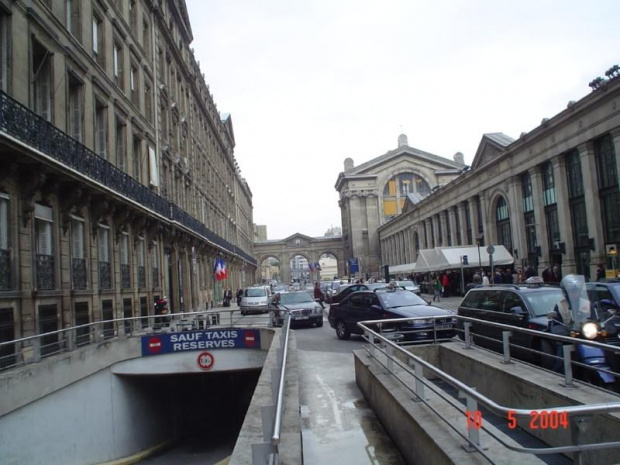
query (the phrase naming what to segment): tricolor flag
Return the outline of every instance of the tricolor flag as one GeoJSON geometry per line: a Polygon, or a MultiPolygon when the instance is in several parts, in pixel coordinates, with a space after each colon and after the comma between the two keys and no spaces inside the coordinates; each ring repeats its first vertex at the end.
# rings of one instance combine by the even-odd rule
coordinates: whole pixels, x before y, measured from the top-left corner
{"type": "Polygon", "coordinates": [[[214,262],[214,273],[217,281],[220,281],[226,278],[227,276],[226,264],[222,258],[216,258],[214,262]]]}

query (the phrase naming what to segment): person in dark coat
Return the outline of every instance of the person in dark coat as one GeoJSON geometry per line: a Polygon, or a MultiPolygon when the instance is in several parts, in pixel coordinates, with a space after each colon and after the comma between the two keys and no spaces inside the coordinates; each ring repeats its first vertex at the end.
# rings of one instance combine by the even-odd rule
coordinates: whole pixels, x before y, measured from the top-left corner
{"type": "Polygon", "coordinates": [[[606,276],[605,269],[602,264],[598,264],[596,272],[596,280],[599,281],[604,280],[606,276]]]}
{"type": "Polygon", "coordinates": [[[243,289],[239,288],[236,294],[237,304],[239,306],[240,306],[242,297],[243,297],[243,289]]]}

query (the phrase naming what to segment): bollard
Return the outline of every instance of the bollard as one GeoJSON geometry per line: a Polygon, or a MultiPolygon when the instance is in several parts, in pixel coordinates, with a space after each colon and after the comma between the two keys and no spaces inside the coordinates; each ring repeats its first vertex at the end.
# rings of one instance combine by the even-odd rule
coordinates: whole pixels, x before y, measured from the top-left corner
{"type": "Polygon", "coordinates": [[[562,347],[563,351],[563,356],[565,379],[565,386],[570,387],[574,386],[573,384],[573,380],[571,358],[571,352],[575,350],[574,345],[569,344],[562,347]]]}
{"type": "Polygon", "coordinates": [[[480,424],[475,423],[477,415],[480,413],[477,407],[477,401],[473,398],[465,393],[459,391],[458,399],[466,399],[467,412],[465,413],[468,415],[467,424],[469,444],[464,447],[466,451],[473,452],[477,450],[472,444],[480,447],[480,436],[479,431],[482,426],[482,417],[480,414],[480,424]],[[474,423],[472,426],[472,416],[474,419],[474,423]]]}
{"type": "Polygon", "coordinates": [[[471,335],[470,330],[472,323],[470,322],[465,322],[464,325],[464,335],[465,349],[471,349],[471,335]]]}
{"type": "Polygon", "coordinates": [[[503,352],[504,360],[500,363],[506,364],[510,364],[512,363],[510,357],[510,344],[509,340],[512,335],[512,331],[503,331],[502,333],[503,347],[503,352]]]}

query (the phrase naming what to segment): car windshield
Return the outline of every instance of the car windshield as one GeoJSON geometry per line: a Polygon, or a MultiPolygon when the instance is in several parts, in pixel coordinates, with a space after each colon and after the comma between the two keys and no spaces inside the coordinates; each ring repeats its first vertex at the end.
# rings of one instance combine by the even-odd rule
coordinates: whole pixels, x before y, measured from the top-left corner
{"type": "Polygon", "coordinates": [[[245,297],[262,297],[266,296],[266,290],[263,288],[247,288],[245,292],[245,297]]]}
{"type": "Polygon", "coordinates": [[[547,289],[534,292],[524,293],[524,296],[528,301],[535,316],[543,316],[554,310],[555,306],[563,297],[562,290],[559,288],[555,289],[547,289]]]}
{"type": "Polygon", "coordinates": [[[382,303],[384,308],[391,308],[407,306],[426,305],[426,302],[415,294],[411,292],[407,291],[403,291],[399,292],[398,291],[394,292],[382,292],[377,294],[382,303]]]}
{"type": "Polygon", "coordinates": [[[288,293],[284,294],[284,293],[280,295],[280,303],[285,304],[293,304],[302,303],[313,302],[313,298],[306,292],[300,292],[296,293],[288,293]]]}
{"type": "Polygon", "coordinates": [[[406,288],[411,287],[415,287],[415,284],[412,282],[414,281],[396,281],[396,285],[401,286],[406,288]]]}

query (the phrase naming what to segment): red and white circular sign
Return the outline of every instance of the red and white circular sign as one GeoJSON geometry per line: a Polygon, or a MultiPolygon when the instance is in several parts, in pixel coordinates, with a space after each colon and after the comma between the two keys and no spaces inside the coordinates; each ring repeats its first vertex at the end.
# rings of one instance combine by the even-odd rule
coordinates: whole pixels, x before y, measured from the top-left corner
{"type": "Polygon", "coordinates": [[[161,339],[159,337],[153,336],[155,337],[151,337],[148,341],[148,349],[150,353],[154,354],[159,353],[162,349],[163,344],[162,343],[161,339]]]}
{"type": "Polygon", "coordinates": [[[202,370],[207,370],[212,368],[214,364],[214,359],[213,355],[208,352],[202,352],[198,355],[197,361],[199,368],[204,369],[202,370]]]}
{"type": "Polygon", "coordinates": [[[248,347],[254,347],[254,346],[256,342],[255,334],[251,331],[245,331],[244,336],[245,345],[248,347]]]}

